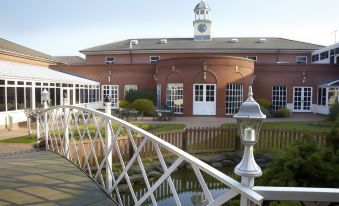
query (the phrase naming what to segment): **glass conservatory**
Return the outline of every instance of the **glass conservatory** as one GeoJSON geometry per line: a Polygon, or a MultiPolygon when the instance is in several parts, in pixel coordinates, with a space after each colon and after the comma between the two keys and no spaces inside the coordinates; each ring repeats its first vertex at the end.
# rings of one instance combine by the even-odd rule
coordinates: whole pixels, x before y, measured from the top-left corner
{"type": "Polygon", "coordinates": [[[333,105],[337,102],[339,102],[339,79],[337,80],[325,83],[319,86],[318,85],[317,100],[317,113],[326,114],[328,114],[331,107],[333,105]]]}
{"type": "Polygon", "coordinates": [[[27,120],[24,114],[24,109],[34,109],[42,107],[41,96],[41,92],[46,88],[50,94],[50,106],[54,106],[63,104],[65,95],[67,95],[67,103],[73,105],[85,104],[87,107],[96,108],[101,104],[99,103],[100,99],[99,82],[60,72],[46,67],[0,60],[0,125],[6,125],[6,122],[9,116],[13,124],[14,123],[27,120]]]}

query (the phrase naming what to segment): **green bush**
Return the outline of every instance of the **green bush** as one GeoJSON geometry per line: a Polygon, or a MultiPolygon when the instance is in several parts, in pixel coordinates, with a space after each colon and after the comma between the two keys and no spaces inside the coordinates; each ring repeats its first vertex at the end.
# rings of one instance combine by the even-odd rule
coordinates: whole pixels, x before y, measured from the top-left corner
{"type": "Polygon", "coordinates": [[[330,111],[328,116],[328,120],[334,123],[339,121],[339,102],[336,102],[335,104],[331,106],[330,111]]]}
{"type": "Polygon", "coordinates": [[[264,107],[262,107],[260,108],[263,114],[266,115],[266,118],[270,118],[272,116],[270,110],[269,110],[264,107]]]}
{"type": "Polygon", "coordinates": [[[127,100],[120,100],[119,103],[119,107],[121,108],[125,108],[123,109],[129,108],[130,104],[127,100]]]}
{"type": "Polygon", "coordinates": [[[147,99],[138,99],[134,101],[133,101],[130,107],[136,110],[145,115],[151,115],[154,107],[154,105],[152,101],[147,99]]]}
{"type": "Polygon", "coordinates": [[[263,176],[259,178],[258,185],[273,186],[282,186],[305,187],[338,187],[339,183],[339,177],[338,173],[339,169],[339,159],[338,150],[334,151],[331,147],[321,147],[313,138],[306,134],[305,133],[303,140],[288,146],[284,150],[280,150],[276,153],[273,161],[267,165],[266,169],[263,172],[263,176]]]}
{"type": "Polygon", "coordinates": [[[156,101],[156,96],[154,92],[149,91],[145,90],[146,91],[140,90],[131,90],[127,92],[125,99],[126,100],[129,102],[133,102],[138,99],[147,99],[153,102],[154,105],[156,101]]]}
{"type": "Polygon", "coordinates": [[[271,108],[271,104],[270,100],[262,98],[258,98],[260,99],[257,99],[258,104],[262,107],[268,110],[272,109],[271,108]]]}
{"type": "Polygon", "coordinates": [[[275,111],[274,112],[274,117],[279,117],[277,118],[283,117],[281,118],[289,117],[291,113],[291,111],[289,109],[285,108],[281,108],[275,111]]]}

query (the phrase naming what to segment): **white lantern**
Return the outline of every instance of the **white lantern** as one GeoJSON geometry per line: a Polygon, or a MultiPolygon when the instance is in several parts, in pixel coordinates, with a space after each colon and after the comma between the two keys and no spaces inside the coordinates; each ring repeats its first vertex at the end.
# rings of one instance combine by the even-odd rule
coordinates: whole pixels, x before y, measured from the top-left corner
{"type": "Polygon", "coordinates": [[[260,168],[256,163],[253,154],[253,145],[255,145],[258,139],[262,121],[267,117],[261,112],[259,104],[253,99],[252,86],[249,87],[248,99],[241,105],[238,113],[233,116],[237,119],[238,129],[240,134],[240,138],[245,147],[244,150],[244,154],[241,162],[236,166],[235,171],[236,174],[241,176],[252,177],[261,176],[262,172],[260,168]]]}
{"type": "Polygon", "coordinates": [[[44,89],[41,94],[41,100],[42,104],[44,102],[49,102],[50,101],[50,97],[49,92],[45,89],[44,89]]]}

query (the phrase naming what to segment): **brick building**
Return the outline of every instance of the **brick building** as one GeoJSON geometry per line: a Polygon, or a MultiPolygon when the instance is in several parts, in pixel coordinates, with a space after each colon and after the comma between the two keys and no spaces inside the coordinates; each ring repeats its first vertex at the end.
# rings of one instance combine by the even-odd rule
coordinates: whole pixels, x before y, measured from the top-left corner
{"type": "Polygon", "coordinates": [[[338,86],[339,74],[339,44],[331,46],[328,51],[324,46],[281,38],[263,37],[239,38],[235,37],[225,38],[213,38],[211,34],[212,30],[212,22],[209,18],[210,9],[207,4],[202,1],[194,9],[195,18],[193,22],[194,34],[193,38],[130,39],[86,49],[79,51],[86,56],[85,62],[80,64],[64,65],[66,64],[53,65],[52,68],[96,80],[101,83],[101,100],[107,95],[112,96],[114,106],[118,108],[118,101],[124,99],[126,92],[132,89],[153,91],[157,96],[157,106],[165,107],[185,116],[200,115],[214,115],[219,116],[232,115],[236,112],[244,98],[249,85],[253,85],[256,98],[265,98],[271,101],[273,110],[286,106],[293,112],[314,112],[327,114],[329,108],[334,102],[339,101],[339,90],[338,86]],[[316,54],[321,58],[322,62],[316,62],[316,54]],[[326,57],[333,60],[326,62],[326,57]],[[321,54],[316,53],[321,49],[321,54]],[[323,53],[327,51],[327,56],[323,53]]]}

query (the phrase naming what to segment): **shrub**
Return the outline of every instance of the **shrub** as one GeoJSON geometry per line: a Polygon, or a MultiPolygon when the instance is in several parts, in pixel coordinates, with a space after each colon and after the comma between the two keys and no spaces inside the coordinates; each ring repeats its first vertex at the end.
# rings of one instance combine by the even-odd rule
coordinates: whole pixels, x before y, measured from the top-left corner
{"type": "Polygon", "coordinates": [[[133,102],[138,99],[147,99],[153,102],[154,105],[156,101],[155,94],[155,93],[150,91],[136,90],[131,90],[127,92],[125,99],[126,100],[129,102],[133,102]]]}
{"type": "Polygon", "coordinates": [[[335,152],[337,152],[338,149],[339,151],[339,128],[335,127],[331,130],[331,131],[326,137],[326,146],[330,148],[335,152]]]}
{"type": "Polygon", "coordinates": [[[274,117],[279,117],[277,118],[282,117],[284,118],[285,117],[289,117],[291,113],[289,109],[285,108],[281,108],[275,111],[274,112],[274,117]]]}
{"type": "Polygon", "coordinates": [[[258,104],[262,107],[268,110],[272,109],[271,108],[271,104],[270,100],[262,98],[258,98],[260,99],[257,99],[258,104]]]}
{"type": "Polygon", "coordinates": [[[280,150],[276,153],[272,162],[268,164],[266,168],[263,172],[263,175],[260,179],[258,185],[273,186],[287,186],[310,187],[337,187],[339,183],[339,177],[338,173],[339,165],[339,155],[330,148],[328,147],[320,147],[316,141],[308,135],[304,134],[303,141],[300,141],[288,146],[284,150],[280,150]]]}
{"type": "Polygon", "coordinates": [[[127,100],[120,100],[119,103],[119,107],[121,108],[125,108],[123,109],[129,108],[130,104],[127,100]]]}
{"type": "Polygon", "coordinates": [[[138,99],[134,101],[133,101],[131,105],[131,109],[132,108],[140,112],[145,115],[151,115],[152,113],[153,107],[154,109],[154,105],[152,101],[147,99],[138,99]]]}
{"type": "Polygon", "coordinates": [[[271,117],[271,113],[270,110],[267,109],[263,107],[260,108],[263,114],[266,115],[267,118],[270,118],[271,117]]]}
{"type": "Polygon", "coordinates": [[[328,120],[334,123],[338,121],[339,121],[339,102],[336,102],[330,109],[329,115],[328,116],[328,120]]]}

